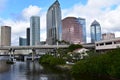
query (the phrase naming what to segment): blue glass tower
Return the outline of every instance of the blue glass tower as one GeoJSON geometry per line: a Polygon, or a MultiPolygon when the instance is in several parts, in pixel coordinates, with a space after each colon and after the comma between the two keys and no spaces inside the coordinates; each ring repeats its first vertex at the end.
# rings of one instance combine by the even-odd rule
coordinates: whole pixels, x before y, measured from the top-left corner
{"type": "Polygon", "coordinates": [[[91,42],[94,43],[96,41],[100,41],[101,39],[101,27],[99,23],[95,20],[94,20],[91,25],[91,42]]]}
{"type": "Polygon", "coordinates": [[[83,39],[82,42],[85,43],[86,43],[86,20],[83,18],[78,18],[79,21],[82,27],[82,36],[83,34],[82,39],[83,39]]]}
{"type": "Polygon", "coordinates": [[[40,17],[38,16],[32,16],[30,19],[30,43],[31,47],[32,45],[36,45],[40,44],[40,17]]]}

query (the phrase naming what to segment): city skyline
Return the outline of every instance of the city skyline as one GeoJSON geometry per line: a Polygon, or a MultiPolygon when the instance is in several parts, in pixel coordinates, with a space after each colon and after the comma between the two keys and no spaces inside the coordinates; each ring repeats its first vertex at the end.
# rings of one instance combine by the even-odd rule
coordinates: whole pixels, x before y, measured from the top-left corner
{"type": "MultiPolygon", "coordinates": [[[[105,33],[110,32],[115,33],[116,37],[120,37],[120,30],[119,25],[120,25],[119,21],[120,13],[120,1],[118,0],[109,0],[109,3],[108,1],[100,0],[101,1],[93,0],[76,0],[72,1],[72,0],[68,3],[67,1],[63,0],[59,0],[61,6],[62,12],[62,19],[66,17],[72,16],[75,17],[82,17],[86,19],[87,42],[91,41],[90,40],[90,25],[94,19],[100,22],[102,33],[105,33]]],[[[34,1],[34,0],[29,1],[13,0],[11,3],[10,0],[1,0],[0,3],[0,25],[3,26],[11,26],[12,30],[12,45],[18,45],[19,41],[19,36],[25,37],[26,35],[26,28],[31,26],[29,24],[29,22],[30,16],[35,15],[37,15],[41,17],[41,37],[42,41],[46,40],[46,14],[47,10],[49,7],[55,0],[51,0],[37,1],[39,0],[34,1]],[[19,5],[16,5],[17,4],[19,5]]]]}

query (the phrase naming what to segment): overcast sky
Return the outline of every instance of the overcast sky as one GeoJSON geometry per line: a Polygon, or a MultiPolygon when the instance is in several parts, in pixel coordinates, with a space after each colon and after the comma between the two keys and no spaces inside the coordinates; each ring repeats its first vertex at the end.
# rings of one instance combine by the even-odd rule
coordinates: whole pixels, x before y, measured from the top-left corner
{"type": "MultiPolygon", "coordinates": [[[[93,21],[96,20],[100,23],[102,29],[102,33],[111,33],[109,32],[115,33],[116,37],[120,37],[120,0],[59,0],[61,6],[62,14],[62,19],[66,17],[71,16],[85,18],[86,20],[86,26],[87,38],[87,42],[90,42],[90,26],[93,21]]],[[[41,32],[40,32],[41,37],[41,41],[45,41],[46,39],[46,14],[47,10],[55,0],[0,0],[0,26],[6,25],[7,26],[11,26],[12,30],[12,45],[18,45],[19,39],[20,36],[25,38],[26,36],[26,28],[29,27],[30,27],[30,16],[35,15],[36,15],[40,16],[40,26],[41,32]]]]}

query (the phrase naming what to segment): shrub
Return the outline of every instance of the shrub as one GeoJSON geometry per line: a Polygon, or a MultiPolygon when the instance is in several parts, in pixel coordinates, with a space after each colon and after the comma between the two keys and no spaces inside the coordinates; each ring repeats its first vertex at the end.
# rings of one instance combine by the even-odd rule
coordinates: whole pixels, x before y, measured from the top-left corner
{"type": "Polygon", "coordinates": [[[65,60],[61,59],[63,58],[58,58],[51,55],[44,55],[39,59],[39,63],[46,64],[48,64],[52,66],[56,65],[65,64],[65,60]]]}
{"type": "Polygon", "coordinates": [[[69,51],[71,52],[75,50],[75,49],[82,48],[82,45],[76,44],[71,44],[68,48],[69,51]]]}
{"type": "Polygon", "coordinates": [[[82,60],[76,63],[72,68],[71,73],[74,75],[86,74],[95,75],[93,74],[101,75],[105,75],[117,78],[120,78],[120,49],[115,49],[117,50],[113,50],[108,52],[107,53],[96,56],[91,57],[84,60],[82,60]]]}
{"type": "Polygon", "coordinates": [[[46,55],[41,56],[39,60],[39,63],[48,64],[49,64],[50,59],[54,56],[50,55],[46,54],[46,55]]]}

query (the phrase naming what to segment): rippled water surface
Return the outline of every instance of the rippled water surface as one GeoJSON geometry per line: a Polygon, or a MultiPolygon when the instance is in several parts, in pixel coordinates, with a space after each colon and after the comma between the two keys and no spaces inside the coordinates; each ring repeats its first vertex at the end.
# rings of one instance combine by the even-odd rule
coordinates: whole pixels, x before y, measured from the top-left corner
{"type": "Polygon", "coordinates": [[[96,77],[98,78],[94,77],[89,77],[85,75],[80,78],[74,79],[72,78],[70,74],[65,72],[65,71],[56,70],[51,68],[52,67],[46,66],[44,66],[44,67],[37,62],[30,62],[32,61],[24,62],[18,62],[18,61],[14,64],[10,65],[6,64],[6,59],[7,61],[8,57],[1,57],[0,55],[0,80],[110,80],[108,79],[102,78],[102,79],[99,77],[100,78],[96,77]]]}
{"type": "Polygon", "coordinates": [[[5,59],[7,59],[7,57],[0,57],[0,80],[72,80],[72,79],[68,74],[64,73],[60,73],[56,71],[48,69],[49,66],[46,67],[48,68],[45,68],[42,66],[37,62],[29,62],[31,61],[27,62],[17,62],[14,64],[10,65],[6,64],[5,59]]]}

